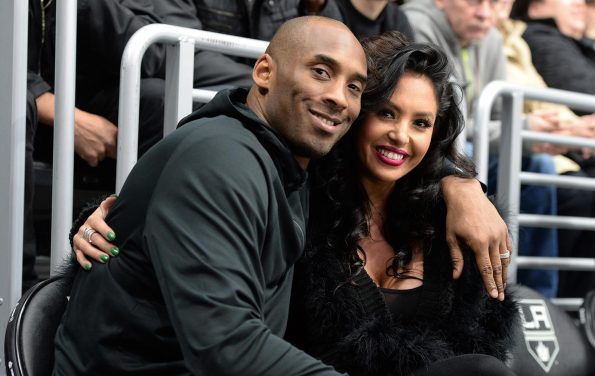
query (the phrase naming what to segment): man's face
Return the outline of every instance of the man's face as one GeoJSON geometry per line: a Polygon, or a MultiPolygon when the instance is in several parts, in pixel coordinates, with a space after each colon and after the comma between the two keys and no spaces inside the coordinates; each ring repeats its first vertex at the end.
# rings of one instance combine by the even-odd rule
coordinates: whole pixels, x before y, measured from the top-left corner
{"type": "Polygon", "coordinates": [[[436,5],[444,12],[460,44],[465,47],[471,42],[483,39],[493,25],[497,0],[435,0],[436,5]]]}
{"type": "Polygon", "coordinates": [[[333,24],[313,22],[304,32],[303,44],[290,52],[288,58],[273,58],[274,61],[269,89],[265,103],[265,115],[267,122],[283,136],[298,159],[306,160],[324,156],[347,131],[359,113],[361,104],[361,96],[365,87],[367,68],[364,52],[360,44],[348,30],[333,24]]]}

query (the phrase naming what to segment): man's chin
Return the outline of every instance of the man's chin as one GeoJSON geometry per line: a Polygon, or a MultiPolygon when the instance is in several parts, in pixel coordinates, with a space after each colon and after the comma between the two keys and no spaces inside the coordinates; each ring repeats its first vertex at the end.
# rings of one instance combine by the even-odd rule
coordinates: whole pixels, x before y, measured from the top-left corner
{"type": "Polygon", "coordinates": [[[334,143],[331,145],[303,145],[293,148],[294,155],[304,158],[312,159],[316,159],[324,157],[325,155],[329,153],[334,143]]]}

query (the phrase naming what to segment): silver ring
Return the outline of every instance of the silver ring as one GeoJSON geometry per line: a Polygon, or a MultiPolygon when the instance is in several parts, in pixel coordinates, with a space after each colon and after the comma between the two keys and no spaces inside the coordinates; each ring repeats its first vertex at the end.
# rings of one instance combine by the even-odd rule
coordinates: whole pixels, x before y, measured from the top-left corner
{"type": "Polygon", "coordinates": [[[499,255],[500,259],[506,259],[510,258],[510,251],[507,250],[503,253],[502,253],[499,255]]]}
{"type": "Polygon", "coordinates": [[[91,244],[93,244],[92,240],[91,238],[93,234],[97,232],[94,228],[90,227],[86,227],[83,233],[82,237],[91,244]]]}

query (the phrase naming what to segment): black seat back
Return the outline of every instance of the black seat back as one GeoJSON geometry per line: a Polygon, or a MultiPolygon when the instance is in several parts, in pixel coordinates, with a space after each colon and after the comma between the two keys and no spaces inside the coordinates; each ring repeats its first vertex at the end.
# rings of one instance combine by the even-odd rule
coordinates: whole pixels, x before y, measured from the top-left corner
{"type": "Polygon", "coordinates": [[[522,321],[523,327],[518,336],[516,345],[512,352],[513,356],[511,367],[518,375],[578,376],[585,375],[595,375],[595,352],[589,343],[584,332],[568,314],[537,292],[525,286],[515,286],[515,296],[522,314],[522,321]]]}
{"type": "Polygon", "coordinates": [[[15,307],[9,319],[5,337],[5,355],[7,375],[22,376],[51,376],[54,360],[54,337],[67,303],[67,289],[63,279],[59,278],[51,278],[51,279],[40,282],[27,291],[21,298],[15,307]]]}

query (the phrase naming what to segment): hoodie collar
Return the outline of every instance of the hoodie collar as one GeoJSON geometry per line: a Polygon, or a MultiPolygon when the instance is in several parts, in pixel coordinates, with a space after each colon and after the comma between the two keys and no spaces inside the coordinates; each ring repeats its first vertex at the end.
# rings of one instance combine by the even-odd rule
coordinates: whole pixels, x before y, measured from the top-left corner
{"type": "Polygon", "coordinates": [[[189,122],[202,118],[208,118],[223,115],[239,120],[244,126],[247,129],[254,134],[260,143],[269,154],[283,183],[286,195],[303,187],[307,179],[307,173],[300,166],[292,153],[290,148],[277,131],[267,124],[254,113],[246,104],[246,99],[249,92],[245,89],[227,89],[219,92],[213,99],[198,110],[189,115],[180,121],[178,128],[189,122]]]}

